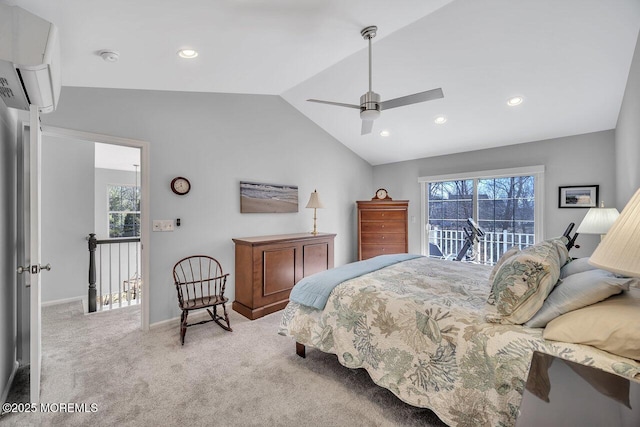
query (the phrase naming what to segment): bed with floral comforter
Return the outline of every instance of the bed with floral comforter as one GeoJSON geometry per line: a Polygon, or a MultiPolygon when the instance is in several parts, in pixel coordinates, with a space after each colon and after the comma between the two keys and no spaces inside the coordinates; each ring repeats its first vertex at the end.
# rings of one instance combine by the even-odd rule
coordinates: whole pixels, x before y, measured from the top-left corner
{"type": "Polygon", "coordinates": [[[348,368],[365,368],[375,383],[390,390],[402,400],[414,406],[430,408],[447,424],[461,426],[513,426],[515,422],[526,380],[533,351],[538,351],[599,368],[630,378],[640,378],[640,363],[584,345],[547,341],[542,338],[542,329],[485,322],[485,316],[496,308],[486,303],[490,285],[488,279],[491,269],[487,266],[421,257],[393,265],[344,282],[332,291],[324,309],[320,310],[291,302],[285,309],[279,330],[280,334],[292,337],[301,344],[337,355],[339,362],[348,368]]]}

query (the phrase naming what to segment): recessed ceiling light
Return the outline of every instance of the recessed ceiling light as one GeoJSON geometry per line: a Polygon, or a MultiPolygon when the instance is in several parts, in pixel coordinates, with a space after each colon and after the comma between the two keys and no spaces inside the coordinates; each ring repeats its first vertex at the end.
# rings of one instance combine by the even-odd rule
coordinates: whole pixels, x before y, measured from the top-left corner
{"type": "Polygon", "coordinates": [[[380,132],[380,136],[385,137],[386,137],[390,135],[390,132],[387,130],[383,130],[380,132]]]}
{"type": "Polygon", "coordinates": [[[439,124],[445,124],[443,123],[447,122],[447,117],[443,115],[439,115],[435,117],[434,122],[434,123],[439,124]]]}
{"type": "Polygon", "coordinates": [[[519,105],[523,102],[524,98],[521,96],[516,96],[509,98],[507,101],[507,105],[511,106],[515,106],[519,105]]]}
{"type": "Polygon", "coordinates": [[[196,50],[192,49],[182,49],[178,51],[178,55],[182,58],[188,59],[192,59],[198,56],[198,52],[196,50]]]}

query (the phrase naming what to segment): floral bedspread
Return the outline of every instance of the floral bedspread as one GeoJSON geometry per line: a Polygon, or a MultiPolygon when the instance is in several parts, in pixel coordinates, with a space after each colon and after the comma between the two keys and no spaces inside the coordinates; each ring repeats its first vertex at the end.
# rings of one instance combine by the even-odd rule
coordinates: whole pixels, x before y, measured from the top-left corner
{"type": "Polygon", "coordinates": [[[427,258],[420,258],[399,263],[342,283],[334,289],[323,311],[290,302],[284,312],[279,330],[280,334],[293,337],[297,342],[337,355],[339,362],[348,368],[365,368],[375,383],[390,390],[404,401],[414,406],[430,408],[446,423],[453,426],[514,426],[524,389],[533,351],[539,351],[631,378],[640,378],[640,363],[613,355],[589,346],[549,341],[542,339],[542,329],[486,323],[483,318],[495,306],[487,305],[489,266],[427,258]]]}

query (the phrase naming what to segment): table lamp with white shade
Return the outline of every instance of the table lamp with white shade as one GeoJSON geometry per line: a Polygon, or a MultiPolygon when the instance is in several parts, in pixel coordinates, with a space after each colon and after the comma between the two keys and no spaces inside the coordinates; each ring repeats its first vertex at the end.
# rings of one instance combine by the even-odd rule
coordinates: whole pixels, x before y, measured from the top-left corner
{"type": "Polygon", "coordinates": [[[589,263],[597,267],[622,275],[632,277],[640,277],[640,189],[638,189],[609,230],[590,258],[589,263]]]}
{"type": "Polygon", "coordinates": [[[316,235],[318,234],[317,227],[317,217],[316,213],[318,208],[324,208],[324,206],[320,200],[316,189],[311,194],[309,201],[306,206],[306,208],[314,208],[313,225],[313,230],[310,234],[316,235]]]}
{"type": "Polygon", "coordinates": [[[609,230],[619,215],[619,211],[615,208],[604,208],[604,202],[601,202],[600,207],[596,207],[590,208],[577,230],[577,233],[582,234],[599,234],[602,240],[609,230]]]}

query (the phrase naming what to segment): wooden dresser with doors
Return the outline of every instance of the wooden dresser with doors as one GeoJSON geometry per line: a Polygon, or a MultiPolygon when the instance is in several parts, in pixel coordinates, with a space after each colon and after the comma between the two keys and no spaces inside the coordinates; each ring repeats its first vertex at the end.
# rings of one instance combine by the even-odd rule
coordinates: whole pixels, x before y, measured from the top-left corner
{"type": "Polygon", "coordinates": [[[235,311],[252,320],[256,319],[284,308],[288,302],[291,289],[302,278],[334,267],[334,239],[337,234],[321,233],[315,235],[308,233],[295,234],[234,238],[235,248],[235,300],[232,305],[235,311]]]}

